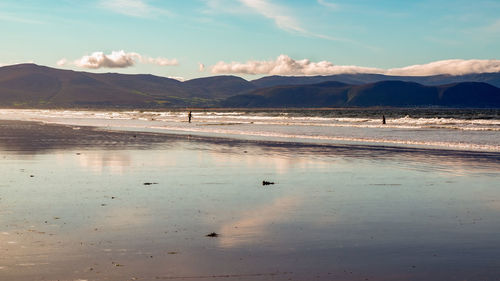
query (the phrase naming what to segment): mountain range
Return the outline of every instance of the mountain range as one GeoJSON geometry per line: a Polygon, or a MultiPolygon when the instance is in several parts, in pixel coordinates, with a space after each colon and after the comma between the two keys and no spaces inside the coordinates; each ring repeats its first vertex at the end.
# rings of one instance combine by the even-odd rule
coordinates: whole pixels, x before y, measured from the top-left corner
{"type": "Polygon", "coordinates": [[[92,73],[58,69],[32,64],[20,64],[0,67],[0,107],[29,107],[46,108],[101,107],[152,108],[175,107],[368,107],[377,106],[400,107],[425,107],[429,106],[452,107],[483,107],[500,108],[500,73],[488,73],[457,76],[444,75],[428,76],[389,76],[377,74],[345,74],[326,76],[270,76],[250,81],[236,76],[216,76],[194,79],[182,82],[174,79],[145,74],[92,73]]]}
{"type": "Polygon", "coordinates": [[[246,94],[230,97],[223,101],[222,105],[228,107],[349,107],[458,107],[463,108],[467,107],[480,108],[491,107],[500,108],[500,89],[489,84],[480,82],[467,82],[455,83],[437,86],[426,86],[414,82],[396,81],[391,80],[359,85],[352,85],[334,81],[308,85],[276,86],[262,89],[246,94]]]}

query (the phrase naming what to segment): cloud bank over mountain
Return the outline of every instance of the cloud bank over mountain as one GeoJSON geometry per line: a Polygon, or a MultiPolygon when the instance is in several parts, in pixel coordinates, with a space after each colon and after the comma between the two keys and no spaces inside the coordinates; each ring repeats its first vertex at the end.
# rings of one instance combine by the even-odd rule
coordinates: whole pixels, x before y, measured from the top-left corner
{"type": "Polygon", "coordinates": [[[401,68],[395,68],[387,70],[384,74],[391,75],[420,76],[444,74],[455,75],[462,75],[476,73],[487,73],[500,72],[500,60],[481,60],[475,59],[471,60],[454,59],[450,60],[442,60],[420,65],[414,65],[401,68]]]}
{"type": "Polygon", "coordinates": [[[245,63],[236,62],[226,63],[222,61],[215,64],[212,68],[212,73],[219,74],[243,74],[276,75],[329,75],[345,73],[379,73],[381,69],[355,66],[339,66],[327,61],[313,62],[307,59],[299,60],[295,60],[286,55],[280,55],[276,60],[266,61],[249,61],[245,63]]]}
{"type": "Polygon", "coordinates": [[[365,73],[408,76],[420,76],[446,74],[449,75],[461,75],[475,73],[483,73],[500,72],[500,60],[463,60],[459,59],[443,60],[419,65],[415,65],[399,68],[384,69],[378,68],[349,65],[336,65],[328,61],[313,62],[307,59],[297,60],[293,59],[286,55],[279,55],[276,60],[262,61],[258,61],[254,60],[243,63],[239,62],[232,62],[228,63],[221,61],[210,67],[213,74],[236,74],[269,75],[300,76],[348,74],[365,73]]]}
{"type": "MultiPolygon", "coordinates": [[[[283,54],[272,60],[252,60],[245,62],[228,62],[220,61],[210,67],[206,66],[202,63],[198,63],[198,71],[202,72],[206,69],[215,74],[258,75],[303,76],[350,74],[380,74],[396,76],[420,76],[445,75],[463,75],[477,73],[491,73],[500,72],[500,60],[493,59],[489,60],[472,59],[468,60],[458,59],[443,60],[397,68],[384,69],[380,68],[351,65],[337,65],[329,61],[314,62],[307,59],[297,60],[283,54]]],[[[109,55],[102,52],[95,52],[72,61],[63,58],[55,63],[59,66],[74,66],[87,69],[114,68],[125,68],[134,66],[138,64],[148,64],[162,66],[179,66],[178,60],[161,57],[154,58],[134,52],[121,51],[112,51],[109,55]]]]}
{"type": "Polygon", "coordinates": [[[61,59],[57,62],[57,66],[74,65],[81,68],[93,69],[106,68],[125,68],[133,66],[138,63],[151,64],[162,66],[174,66],[179,64],[177,59],[170,59],[161,57],[155,58],[146,56],[133,52],[126,52],[123,50],[118,51],[112,51],[110,55],[103,52],[94,52],[90,55],[86,55],[70,63],[65,57],[61,59]]]}

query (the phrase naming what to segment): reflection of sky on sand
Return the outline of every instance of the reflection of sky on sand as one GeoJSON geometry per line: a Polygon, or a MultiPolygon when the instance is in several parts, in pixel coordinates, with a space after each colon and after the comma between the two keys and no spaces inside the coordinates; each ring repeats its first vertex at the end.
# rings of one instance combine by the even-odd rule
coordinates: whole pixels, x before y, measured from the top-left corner
{"type": "Polygon", "coordinates": [[[269,157],[268,153],[250,155],[243,152],[244,155],[240,154],[226,153],[210,153],[209,155],[216,164],[231,166],[232,165],[240,165],[242,160],[247,166],[267,167],[269,172],[280,174],[285,174],[293,168],[297,169],[306,168],[313,165],[316,168],[320,168],[319,165],[322,164],[322,161],[307,159],[309,158],[294,157],[290,157],[290,155],[273,155],[273,157],[269,157]]]}
{"type": "Polygon", "coordinates": [[[130,166],[130,157],[126,153],[118,152],[104,152],[99,154],[90,153],[80,154],[80,157],[78,157],[81,167],[92,170],[92,171],[102,173],[104,169],[108,168],[112,173],[117,174],[123,174],[127,170],[123,168],[130,166]]]}
{"type": "Polygon", "coordinates": [[[137,207],[133,208],[129,207],[113,207],[105,209],[103,213],[99,217],[94,220],[95,221],[91,228],[95,230],[105,228],[111,229],[134,228],[141,228],[150,225],[153,221],[153,215],[150,209],[146,207],[137,207]]]}
{"type": "Polygon", "coordinates": [[[266,235],[270,235],[272,233],[268,233],[268,228],[276,222],[279,223],[286,223],[287,220],[290,219],[288,214],[291,208],[295,208],[300,204],[300,200],[297,198],[285,197],[274,200],[271,204],[262,206],[255,206],[253,210],[246,210],[235,216],[239,219],[227,224],[223,224],[218,232],[223,234],[219,240],[221,247],[235,247],[247,244],[257,243],[260,241],[264,240],[266,235]]]}
{"type": "Polygon", "coordinates": [[[358,149],[341,147],[264,145],[256,143],[236,143],[220,140],[207,141],[188,139],[168,146],[128,147],[111,150],[97,146],[47,150],[19,155],[1,152],[0,187],[0,280],[155,280],[290,280],[362,280],[448,280],[451,275],[471,280],[478,276],[490,281],[500,274],[498,265],[500,220],[498,215],[500,196],[497,185],[500,169],[496,160],[481,162],[477,155],[442,155],[438,152],[358,149]],[[277,185],[261,186],[262,180],[273,180],[277,185]],[[220,233],[218,238],[204,237],[211,232],[220,233]]]}
{"type": "Polygon", "coordinates": [[[136,154],[132,154],[126,150],[117,150],[113,151],[99,150],[87,150],[83,151],[75,152],[73,156],[63,152],[55,152],[56,160],[55,165],[62,167],[69,165],[75,165],[75,158],[78,167],[97,174],[103,174],[108,172],[112,174],[121,175],[128,172],[130,168],[140,163],[141,166],[152,167],[168,167],[175,166],[175,158],[167,159],[161,155],[151,153],[146,156],[136,154]]]}

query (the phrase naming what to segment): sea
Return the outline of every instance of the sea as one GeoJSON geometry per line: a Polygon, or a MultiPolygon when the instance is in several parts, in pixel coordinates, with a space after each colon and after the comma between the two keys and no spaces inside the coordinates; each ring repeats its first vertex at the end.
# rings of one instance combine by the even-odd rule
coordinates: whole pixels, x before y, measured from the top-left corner
{"type": "Polygon", "coordinates": [[[0,109],[0,119],[32,121],[59,124],[83,126],[94,126],[116,130],[126,130],[149,131],[174,134],[183,134],[285,142],[357,145],[369,145],[396,146],[461,150],[500,152],[500,109],[445,109],[433,108],[427,109],[306,109],[226,110],[200,109],[192,111],[192,123],[187,122],[189,110],[54,110],[28,109],[0,109]],[[386,123],[381,122],[385,116],[386,123]]]}

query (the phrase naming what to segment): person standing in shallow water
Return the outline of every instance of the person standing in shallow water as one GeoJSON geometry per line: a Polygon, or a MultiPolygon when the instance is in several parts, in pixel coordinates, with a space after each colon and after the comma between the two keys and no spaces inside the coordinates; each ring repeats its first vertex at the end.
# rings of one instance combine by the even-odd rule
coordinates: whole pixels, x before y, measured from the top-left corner
{"type": "Polygon", "coordinates": [[[383,114],[382,119],[382,124],[386,124],[385,114],[384,116],[383,114]]]}
{"type": "Polygon", "coordinates": [[[189,111],[188,116],[188,122],[191,123],[192,115],[192,111],[189,111]]]}

